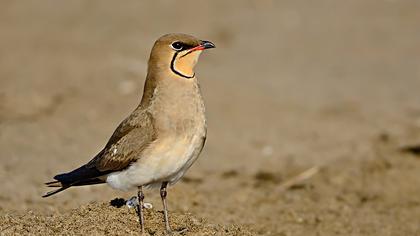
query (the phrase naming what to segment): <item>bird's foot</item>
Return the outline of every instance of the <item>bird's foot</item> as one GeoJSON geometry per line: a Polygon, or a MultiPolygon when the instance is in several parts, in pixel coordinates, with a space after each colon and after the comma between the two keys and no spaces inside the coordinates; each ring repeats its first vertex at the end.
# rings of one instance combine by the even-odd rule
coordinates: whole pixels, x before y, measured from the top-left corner
{"type": "MultiPolygon", "coordinates": [[[[136,208],[139,204],[138,197],[136,196],[134,196],[132,197],[126,201],[126,206],[129,208],[136,208]]],[[[152,209],[153,207],[154,206],[150,203],[144,202],[143,204],[143,208],[148,209],[152,209]]]]}

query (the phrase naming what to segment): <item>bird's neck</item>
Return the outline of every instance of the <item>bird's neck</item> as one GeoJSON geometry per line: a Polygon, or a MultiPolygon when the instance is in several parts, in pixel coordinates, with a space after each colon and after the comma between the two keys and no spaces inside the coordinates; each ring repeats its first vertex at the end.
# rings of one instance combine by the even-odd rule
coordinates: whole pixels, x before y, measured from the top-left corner
{"type": "Polygon", "coordinates": [[[158,106],[164,107],[170,110],[173,109],[181,109],[185,107],[200,105],[202,104],[202,99],[200,90],[197,78],[193,78],[187,79],[176,75],[171,73],[167,73],[159,75],[149,74],[146,79],[144,89],[142,100],[140,105],[144,108],[154,105],[160,104],[158,106]]]}
{"type": "Polygon", "coordinates": [[[170,130],[185,130],[185,125],[190,126],[200,126],[205,123],[204,106],[198,82],[196,78],[188,79],[177,77],[168,77],[158,80],[155,78],[148,77],[146,82],[144,95],[142,101],[142,106],[150,112],[154,118],[155,122],[163,129],[170,130]]]}
{"type": "Polygon", "coordinates": [[[181,104],[180,100],[184,100],[187,102],[197,95],[201,98],[199,86],[198,81],[196,77],[190,78],[185,78],[176,74],[168,70],[161,70],[160,69],[161,73],[153,73],[154,71],[149,71],[149,72],[146,78],[141,105],[144,107],[149,106],[150,104],[155,98],[164,97],[169,101],[174,101],[178,104],[181,104]]]}

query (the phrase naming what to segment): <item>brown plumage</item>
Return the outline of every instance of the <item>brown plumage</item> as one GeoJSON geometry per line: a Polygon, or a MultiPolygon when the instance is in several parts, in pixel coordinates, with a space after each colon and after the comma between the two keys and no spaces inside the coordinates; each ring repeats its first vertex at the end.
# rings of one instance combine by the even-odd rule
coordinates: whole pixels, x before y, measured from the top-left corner
{"type": "MultiPolygon", "coordinates": [[[[163,36],[156,41],[151,52],[148,65],[148,70],[141,103],[116,129],[103,149],[88,163],[68,173],[58,175],[53,178],[56,180],[45,184],[49,187],[61,187],[43,196],[47,197],[73,186],[107,183],[117,189],[128,190],[138,186],[140,203],[142,203],[142,186],[152,186],[161,185],[161,194],[164,202],[166,229],[170,231],[167,219],[166,202],[166,185],[175,183],[195,161],[203,148],[206,136],[206,127],[205,110],[198,82],[194,72],[194,67],[202,50],[215,47],[211,42],[199,40],[191,36],[183,34],[169,34],[163,36]]],[[[140,218],[142,230],[144,229],[143,222],[140,218]]],[[[139,207],[140,214],[143,209],[139,207]]]]}

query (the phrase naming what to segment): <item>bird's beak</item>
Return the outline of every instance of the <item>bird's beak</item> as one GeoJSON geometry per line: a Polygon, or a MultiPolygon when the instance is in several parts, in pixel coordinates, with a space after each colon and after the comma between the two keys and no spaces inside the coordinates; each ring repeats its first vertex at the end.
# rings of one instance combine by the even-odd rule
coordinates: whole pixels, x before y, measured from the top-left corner
{"type": "Polygon", "coordinates": [[[191,53],[195,51],[200,51],[208,49],[215,48],[215,46],[212,42],[203,40],[202,39],[200,44],[201,45],[199,45],[188,50],[185,54],[181,56],[181,58],[186,56],[191,53]]]}
{"type": "Polygon", "coordinates": [[[189,52],[189,53],[195,51],[203,50],[213,48],[215,48],[215,46],[212,42],[203,40],[202,39],[200,44],[201,45],[199,45],[195,47],[190,49],[189,52]]]}
{"type": "Polygon", "coordinates": [[[206,49],[215,48],[215,46],[212,42],[203,40],[201,41],[201,45],[199,45],[203,48],[202,50],[206,49]]]}

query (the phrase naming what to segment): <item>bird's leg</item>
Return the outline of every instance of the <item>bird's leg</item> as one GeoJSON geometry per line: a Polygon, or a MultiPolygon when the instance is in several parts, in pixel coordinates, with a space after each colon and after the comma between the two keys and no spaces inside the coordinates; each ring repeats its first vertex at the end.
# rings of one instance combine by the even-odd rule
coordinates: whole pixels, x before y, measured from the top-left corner
{"type": "Polygon", "coordinates": [[[144,233],[144,213],[143,215],[144,195],[142,190],[142,186],[139,186],[138,189],[138,193],[137,195],[138,199],[137,212],[139,219],[140,226],[141,230],[141,233],[144,233]]]}
{"type": "Polygon", "coordinates": [[[168,215],[166,199],[167,193],[166,188],[168,183],[167,182],[163,182],[160,189],[160,195],[162,200],[164,213],[164,218],[166,230],[167,233],[171,233],[171,229],[169,224],[168,215]]]}

